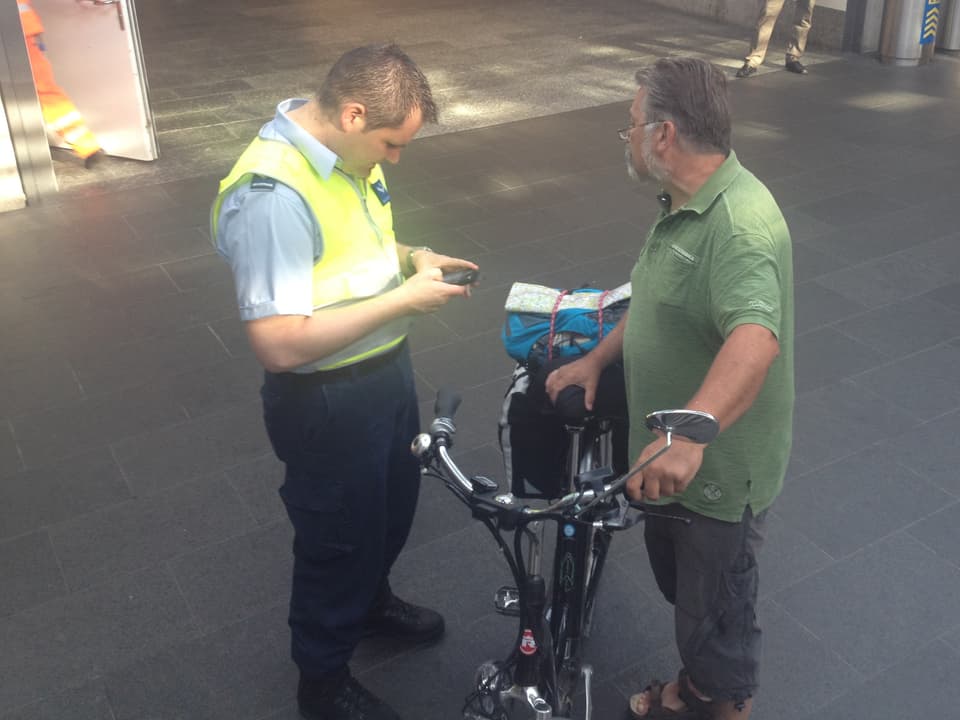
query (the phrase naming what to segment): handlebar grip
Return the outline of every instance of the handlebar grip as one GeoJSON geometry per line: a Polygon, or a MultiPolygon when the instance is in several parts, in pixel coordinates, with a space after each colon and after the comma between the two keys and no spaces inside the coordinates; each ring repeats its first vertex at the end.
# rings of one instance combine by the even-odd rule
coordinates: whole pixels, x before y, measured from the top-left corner
{"type": "Polygon", "coordinates": [[[456,392],[446,387],[441,387],[438,391],[434,409],[434,413],[436,417],[453,418],[462,400],[461,396],[456,392]]]}

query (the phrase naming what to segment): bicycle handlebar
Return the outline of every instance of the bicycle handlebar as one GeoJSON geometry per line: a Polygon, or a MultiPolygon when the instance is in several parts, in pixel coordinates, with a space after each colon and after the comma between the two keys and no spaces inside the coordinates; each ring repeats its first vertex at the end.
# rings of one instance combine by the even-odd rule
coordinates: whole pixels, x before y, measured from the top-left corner
{"type": "Polygon", "coordinates": [[[457,430],[452,419],[461,402],[461,395],[447,388],[440,388],[435,405],[436,418],[431,422],[429,434],[422,433],[413,440],[410,451],[428,468],[435,455],[448,477],[455,482],[458,490],[464,494],[463,500],[471,505],[490,503],[501,511],[512,511],[527,515],[541,516],[576,507],[575,518],[622,489],[631,476],[641,471],[671,447],[673,434],[678,434],[699,443],[710,443],[719,430],[718,421],[710,414],[693,410],[668,410],[651,413],[646,417],[647,428],[664,432],[666,444],[644,462],[608,484],[604,484],[601,492],[589,488],[569,493],[544,508],[518,507],[511,493],[498,495],[490,499],[489,495],[499,489],[499,485],[489,478],[478,476],[469,479],[460,469],[448,453],[457,430]]]}
{"type": "Polygon", "coordinates": [[[446,447],[442,446],[438,446],[438,455],[440,460],[444,467],[463,489],[467,493],[472,496],[475,492],[473,484],[462,472],[450,456],[446,447]]]}
{"type": "MultiPolygon", "coordinates": [[[[466,496],[464,499],[469,501],[477,496],[476,478],[468,478],[460,469],[449,453],[456,430],[453,417],[461,401],[460,395],[446,388],[439,389],[434,409],[437,417],[431,422],[429,434],[420,433],[412,442],[411,451],[426,467],[435,454],[446,473],[466,496]]],[[[573,505],[578,498],[593,501],[595,493],[592,489],[582,493],[578,492],[570,493],[546,508],[537,509],[526,507],[513,509],[528,514],[545,514],[573,505]]],[[[503,495],[493,499],[504,510],[509,510],[513,504],[511,495],[503,495]]],[[[488,493],[498,490],[500,486],[494,481],[484,478],[487,482],[477,483],[483,486],[483,492],[488,493]]]]}
{"type": "Polygon", "coordinates": [[[448,418],[452,420],[462,400],[461,396],[457,393],[446,387],[441,387],[438,392],[434,408],[434,413],[437,418],[448,418]]]}

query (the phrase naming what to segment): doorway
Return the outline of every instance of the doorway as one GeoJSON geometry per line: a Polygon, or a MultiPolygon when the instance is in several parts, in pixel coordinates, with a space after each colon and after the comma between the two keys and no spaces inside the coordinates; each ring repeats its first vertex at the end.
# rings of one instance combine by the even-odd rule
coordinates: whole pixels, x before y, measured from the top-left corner
{"type": "MultiPolygon", "coordinates": [[[[69,149],[71,142],[79,149],[78,138],[82,138],[86,148],[99,146],[102,150],[92,158],[123,158],[128,161],[149,162],[158,159],[158,148],[149,101],[134,0],[29,0],[20,3],[35,13],[25,26],[32,38],[25,38],[24,48],[33,45],[41,61],[49,64],[53,79],[66,96],[56,105],[51,104],[52,94],[44,93],[43,130],[50,147],[47,156],[49,170],[33,156],[29,164],[19,163],[21,177],[32,173],[53,172],[55,189],[69,186],[84,175],[97,171],[96,164],[85,162],[69,149]],[[42,35],[33,35],[37,28],[42,25],[42,35]]],[[[24,180],[28,203],[48,198],[50,193],[30,193],[30,181],[24,180]]],[[[26,98],[20,98],[16,105],[23,106],[26,98]]]]}

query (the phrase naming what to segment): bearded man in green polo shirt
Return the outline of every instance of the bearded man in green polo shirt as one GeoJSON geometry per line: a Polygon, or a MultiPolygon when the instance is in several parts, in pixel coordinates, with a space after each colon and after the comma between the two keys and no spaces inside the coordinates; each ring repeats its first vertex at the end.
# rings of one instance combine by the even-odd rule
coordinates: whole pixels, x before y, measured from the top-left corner
{"type": "Polygon", "coordinates": [[[678,441],[671,450],[629,481],[627,494],[650,505],[644,538],[659,589],[675,609],[675,635],[683,665],[674,681],[652,686],[630,698],[631,713],[637,718],[748,718],[757,684],[761,632],[755,614],[758,584],[757,551],[762,540],[766,511],[781,490],[790,450],[794,396],[792,251],[789,232],[779,207],[765,186],[739,162],[730,145],[730,120],[724,72],[704,61],[691,58],[662,59],[637,73],[638,90],[630,110],[630,125],[621,131],[630,176],[650,176],[661,184],[661,212],[648,235],[631,274],[632,296],[630,312],[593,352],[549,375],[546,388],[551,397],[570,384],[583,386],[588,409],[592,406],[601,369],[623,359],[631,424],[630,457],[635,466],[661,448],[665,440],[644,429],[643,415],[661,408],[687,408],[709,412],[719,420],[721,432],[710,446],[678,441]],[[689,524],[662,515],[689,517],[689,524]]]}

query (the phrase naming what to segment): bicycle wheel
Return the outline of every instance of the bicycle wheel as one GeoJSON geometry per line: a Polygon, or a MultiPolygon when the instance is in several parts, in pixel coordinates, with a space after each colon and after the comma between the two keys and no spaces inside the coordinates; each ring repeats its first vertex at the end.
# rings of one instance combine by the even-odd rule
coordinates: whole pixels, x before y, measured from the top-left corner
{"type": "MultiPolygon", "coordinates": [[[[584,638],[589,637],[600,579],[612,538],[612,532],[601,529],[594,531],[591,541],[591,550],[586,577],[584,599],[584,612],[582,622],[582,634],[584,638]]],[[[580,472],[596,469],[613,462],[612,439],[612,425],[597,427],[580,460],[580,472]]]]}
{"type": "Polygon", "coordinates": [[[586,562],[589,574],[585,579],[582,609],[579,614],[567,604],[562,605],[555,623],[551,622],[552,631],[550,635],[553,645],[551,656],[555,661],[553,668],[555,675],[547,675],[551,668],[544,667],[545,677],[556,678],[555,687],[551,681],[551,691],[547,696],[556,717],[570,717],[573,709],[573,700],[580,682],[584,645],[590,634],[590,628],[603,568],[612,538],[610,531],[594,530],[586,562]]]}

